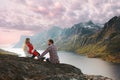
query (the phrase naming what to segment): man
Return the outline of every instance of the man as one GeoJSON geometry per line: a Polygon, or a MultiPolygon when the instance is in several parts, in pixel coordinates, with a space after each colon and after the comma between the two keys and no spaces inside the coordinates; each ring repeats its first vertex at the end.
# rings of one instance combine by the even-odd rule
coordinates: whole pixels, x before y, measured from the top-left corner
{"type": "Polygon", "coordinates": [[[56,63],[54,64],[59,63],[59,59],[57,53],[57,49],[55,45],[54,46],[54,41],[51,39],[49,39],[48,41],[48,45],[49,47],[40,55],[40,59],[41,58],[49,52],[50,58],[49,57],[46,61],[53,63],[56,63]]]}

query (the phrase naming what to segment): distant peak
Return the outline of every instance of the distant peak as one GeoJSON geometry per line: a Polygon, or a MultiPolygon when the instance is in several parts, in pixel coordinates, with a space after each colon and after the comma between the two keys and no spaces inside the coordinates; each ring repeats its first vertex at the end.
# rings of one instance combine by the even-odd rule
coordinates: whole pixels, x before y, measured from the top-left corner
{"type": "Polygon", "coordinates": [[[85,23],[89,25],[94,24],[92,20],[89,21],[85,23]]]}

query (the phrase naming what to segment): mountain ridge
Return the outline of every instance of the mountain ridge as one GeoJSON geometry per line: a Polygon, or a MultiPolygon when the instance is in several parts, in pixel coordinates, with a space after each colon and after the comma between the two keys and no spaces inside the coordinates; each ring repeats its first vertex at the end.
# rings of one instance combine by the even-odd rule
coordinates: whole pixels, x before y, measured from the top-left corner
{"type": "MultiPolygon", "coordinates": [[[[90,21],[83,23],[79,23],[74,25],[70,28],[67,28],[63,29],[54,27],[46,32],[42,34],[45,34],[43,35],[38,35],[34,41],[33,40],[33,45],[36,45],[36,48],[39,49],[45,49],[47,46],[46,41],[51,38],[55,41],[55,43],[58,47],[59,50],[70,51],[80,54],[83,54],[88,56],[89,57],[99,57],[104,59],[105,60],[112,62],[120,63],[120,59],[116,58],[120,55],[120,48],[119,50],[120,44],[119,46],[120,40],[120,17],[114,16],[116,17],[111,18],[109,21],[104,24],[104,27],[102,27],[96,24],[91,21],[90,21]]],[[[31,39],[33,38],[34,40],[34,35],[31,39]]]]}

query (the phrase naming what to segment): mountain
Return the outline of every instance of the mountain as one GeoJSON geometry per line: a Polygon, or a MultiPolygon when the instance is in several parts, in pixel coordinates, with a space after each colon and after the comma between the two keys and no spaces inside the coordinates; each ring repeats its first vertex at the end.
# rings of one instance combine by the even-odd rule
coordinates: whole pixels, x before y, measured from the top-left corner
{"type": "Polygon", "coordinates": [[[37,46],[35,47],[38,49],[45,49],[47,45],[47,43],[46,43],[48,39],[54,39],[56,42],[58,40],[60,35],[61,35],[62,31],[62,29],[58,27],[54,26],[54,27],[48,30],[49,31],[44,31],[32,37],[36,39],[32,40],[34,41],[33,44],[37,46]]]}
{"type": "Polygon", "coordinates": [[[88,36],[96,33],[96,31],[100,29],[100,27],[96,25],[91,21],[88,21],[90,22],[76,24],[73,26],[71,27],[73,28],[68,28],[62,29],[58,27],[55,26],[50,29],[39,33],[34,35],[35,36],[21,36],[20,40],[19,41],[14,47],[18,47],[16,48],[21,47],[22,47],[22,45],[24,42],[25,38],[29,37],[30,39],[31,37],[31,42],[32,42],[34,46],[35,44],[35,48],[40,49],[44,49],[47,45],[46,43],[48,39],[54,39],[55,43],[59,43],[59,41],[63,41],[61,40],[68,37],[70,38],[75,35],[86,36],[88,36]]]}
{"type": "Polygon", "coordinates": [[[106,45],[107,43],[107,48],[106,49],[111,53],[116,53],[120,52],[120,47],[119,49],[120,45],[119,42],[120,44],[120,17],[114,16],[116,17],[114,17],[111,19],[106,23],[105,23],[104,27],[100,33],[98,35],[97,39],[105,41],[107,41],[107,42],[106,45]]]}
{"type": "Polygon", "coordinates": [[[88,21],[90,22],[76,24],[74,25],[70,28],[64,29],[61,35],[63,37],[58,41],[59,42],[55,44],[60,48],[58,49],[68,51],[72,51],[76,52],[76,50],[80,47],[88,44],[94,42],[94,39],[88,38],[91,36],[95,34],[101,30],[101,27],[96,24],[95,25],[92,21],[88,21]]]}
{"type": "Polygon", "coordinates": [[[75,35],[84,36],[89,36],[95,33],[99,30],[100,30],[101,27],[95,24],[91,21],[88,21],[90,22],[76,24],[74,25],[70,28],[68,28],[64,30],[63,31],[64,34],[62,34],[68,37],[75,35]]]}
{"type": "Polygon", "coordinates": [[[118,17],[116,16],[114,17],[107,22],[105,24],[101,31],[92,36],[88,37],[95,41],[92,42],[94,43],[91,43],[82,47],[78,47],[80,48],[75,52],[79,53],[83,53],[89,56],[90,57],[100,57],[104,59],[105,60],[112,62],[120,63],[120,16],[118,17]]]}
{"type": "MultiPolygon", "coordinates": [[[[47,43],[46,43],[48,39],[52,38],[55,42],[55,43],[58,47],[59,50],[70,51],[75,52],[79,54],[83,54],[88,56],[89,57],[99,57],[105,60],[112,62],[120,63],[120,16],[115,16],[107,22],[106,22],[102,28],[100,25],[101,24],[96,24],[91,21],[86,22],[82,23],[79,23],[74,25],[70,28],[68,28],[62,29],[58,27],[54,27],[47,31],[42,32],[36,35],[32,36],[32,40],[33,46],[34,44],[37,49],[45,49],[47,47],[47,43]]],[[[21,42],[22,41],[18,42],[21,43],[21,42]]]]}

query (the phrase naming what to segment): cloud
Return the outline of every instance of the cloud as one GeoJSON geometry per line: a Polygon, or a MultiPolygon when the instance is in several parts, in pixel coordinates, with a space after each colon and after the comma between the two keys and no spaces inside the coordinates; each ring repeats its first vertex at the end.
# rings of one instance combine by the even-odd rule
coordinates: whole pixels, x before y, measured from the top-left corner
{"type": "Polygon", "coordinates": [[[96,23],[100,23],[103,24],[109,20],[111,18],[115,16],[120,16],[120,0],[1,0],[0,3],[0,39],[0,45],[9,44],[10,44],[14,43],[18,41],[21,35],[32,35],[48,29],[54,26],[59,26],[63,28],[70,27],[75,24],[81,22],[85,22],[91,20],[96,23]],[[13,36],[15,37],[10,37],[13,36]]]}
{"type": "Polygon", "coordinates": [[[119,16],[120,10],[120,1],[118,0],[10,0],[5,0],[1,3],[0,8],[0,27],[3,27],[7,29],[26,30],[28,30],[34,32],[39,32],[42,30],[48,29],[52,27],[53,26],[59,26],[64,28],[66,27],[70,27],[74,24],[91,20],[95,22],[95,23],[99,23],[103,24],[107,21],[114,16],[119,16]]]}

